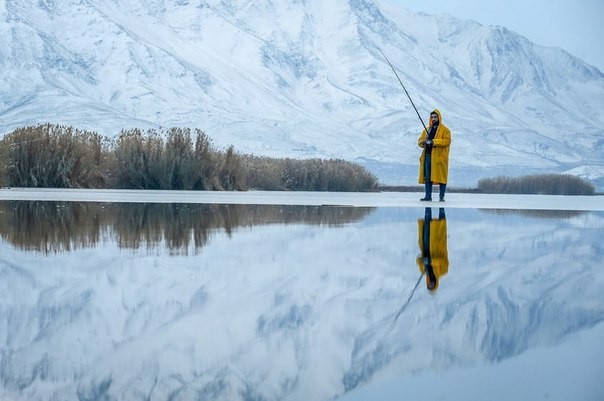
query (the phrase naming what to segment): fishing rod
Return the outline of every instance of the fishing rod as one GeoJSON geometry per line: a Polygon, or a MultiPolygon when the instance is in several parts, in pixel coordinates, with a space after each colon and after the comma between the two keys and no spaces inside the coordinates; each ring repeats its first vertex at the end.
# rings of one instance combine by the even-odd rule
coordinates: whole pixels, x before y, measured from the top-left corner
{"type": "Polygon", "coordinates": [[[391,68],[398,80],[403,89],[411,103],[413,107],[416,112],[419,119],[425,131],[428,132],[428,130],[425,125],[414,103],[409,94],[402,81],[391,62],[381,49],[378,46],[377,50],[378,49],[385,59],[391,68]]]}
{"type": "Polygon", "coordinates": [[[391,330],[402,313],[406,308],[409,304],[421,280],[424,275],[423,271],[422,273],[418,279],[418,280],[410,294],[406,302],[401,307],[391,323],[389,331],[391,330]]]}

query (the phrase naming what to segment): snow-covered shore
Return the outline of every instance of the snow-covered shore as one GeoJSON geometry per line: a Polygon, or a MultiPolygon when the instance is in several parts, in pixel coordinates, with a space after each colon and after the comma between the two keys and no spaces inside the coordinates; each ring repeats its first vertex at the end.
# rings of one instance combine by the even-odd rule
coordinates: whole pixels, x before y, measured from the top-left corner
{"type": "Polygon", "coordinates": [[[165,203],[250,204],[283,205],[332,205],[362,207],[423,207],[428,206],[454,208],[555,210],[604,211],[604,196],[523,195],[451,193],[447,194],[446,202],[420,202],[421,193],[399,192],[353,192],[253,191],[238,192],[222,191],[185,191],[139,190],[89,189],[50,189],[28,188],[6,188],[0,190],[0,200],[78,201],[83,202],[120,202],[165,203]]]}

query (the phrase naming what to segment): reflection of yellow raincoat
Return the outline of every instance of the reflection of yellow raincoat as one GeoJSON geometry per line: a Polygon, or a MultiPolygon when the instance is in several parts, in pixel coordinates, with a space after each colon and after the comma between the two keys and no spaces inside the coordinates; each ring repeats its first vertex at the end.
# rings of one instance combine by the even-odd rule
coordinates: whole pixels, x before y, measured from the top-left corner
{"type": "MultiPolygon", "coordinates": [[[[433,141],[434,143],[431,154],[431,182],[438,183],[446,184],[448,177],[449,153],[451,141],[451,131],[443,124],[440,110],[436,109],[432,112],[438,114],[439,118],[439,125],[433,141]]],[[[420,157],[419,182],[421,184],[425,183],[424,173],[425,145],[421,142],[426,140],[427,133],[424,129],[418,140],[418,146],[424,148],[420,157]]],[[[430,127],[432,124],[430,119],[430,121],[430,127]]]]}
{"type": "MultiPolygon", "coordinates": [[[[436,287],[434,290],[438,289],[439,278],[447,274],[449,265],[447,242],[447,224],[446,219],[434,219],[430,221],[430,255],[435,276],[436,276],[436,287]]],[[[418,230],[419,246],[421,253],[417,260],[417,264],[421,272],[424,273],[423,252],[424,248],[423,239],[424,219],[418,219],[418,230]]]]}

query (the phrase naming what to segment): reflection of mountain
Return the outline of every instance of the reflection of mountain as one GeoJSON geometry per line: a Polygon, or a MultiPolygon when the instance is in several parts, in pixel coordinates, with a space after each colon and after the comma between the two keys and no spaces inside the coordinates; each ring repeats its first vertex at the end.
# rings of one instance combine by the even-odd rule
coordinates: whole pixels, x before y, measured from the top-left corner
{"type": "MultiPolygon", "coordinates": [[[[410,209],[389,220],[387,210],[377,209],[371,218],[332,229],[316,225],[262,225],[236,231],[235,235],[217,231],[202,253],[194,256],[176,255],[161,247],[151,253],[139,248],[122,252],[117,241],[99,241],[98,247],[42,255],[17,249],[0,241],[0,394],[16,400],[330,400],[351,389],[389,377],[443,371],[457,367],[493,364],[533,348],[552,346],[604,320],[601,292],[604,287],[604,272],[597,264],[604,254],[601,242],[603,214],[588,214],[569,221],[483,214],[465,210],[448,212],[449,254],[451,267],[446,283],[434,297],[421,288],[390,332],[389,325],[417,279],[417,210],[410,209]]],[[[583,374],[594,374],[588,366],[583,374]]]]}
{"type": "Polygon", "coordinates": [[[590,329],[604,321],[604,306],[598,300],[604,287],[604,275],[599,267],[604,248],[598,239],[603,233],[604,216],[577,212],[542,211],[545,213],[510,213],[493,211],[492,216],[479,221],[457,222],[460,231],[451,233],[449,242],[454,244],[454,272],[448,275],[448,280],[457,279],[462,288],[453,288],[455,283],[447,282],[447,291],[455,293],[444,302],[429,296],[414,300],[409,311],[399,317],[394,329],[390,328],[391,318],[371,327],[356,337],[351,356],[351,365],[345,373],[343,382],[348,391],[371,381],[377,376],[384,377],[384,371],[411,374],[431,369],[443,370],[453,366],[472,366],[496,363],[517,356],[532,348],[556,345],[580,331],[590,329]],[[525,217],[545,217],[548,219],[530,220],[525,217]]]}
{"type": "Polygon", "coordinates": [[[186,251],[192,244],[195,250],[206,245],[212,232],[221,229],[229,233],[238,227],[246,227],[258,225],[299,223],[303,224],[338,225],[360,220],[371,213],[372,208],[353,208],[318,206],[225,205],[201,204],[166,204],[59,202],[29,201],[0,202],[0,236],[21,249],[48,252],[66,251],[96,246],[105,234],[115,236],[120,247],[129,248],[148,247],[163,244],[173,252],[186,251]]]}
{"type": "MultiPolygon", "coordinates": [[[[352,353],[352,363],[344,375],[343,380],[346,390],[351,390],[369,382],[377,375],[394,370],[399,374],[411,374],[431,369],[445,370],[451,367],[493,364],[513,357],[533,348],[552,346],[564,341],[566,337],[591,328],[604,321],[604,310],[601,306],[594,308],[578,302],[568,302],[568,298],[557,299],[560,293],[554,288],[544,289],[535,299],[519,299],[514,297],[509,289],[499,286],[448,305],[441,310],[422,310],[420,305],[405,319],[401,319],[396,329],[389,333],[385,327],[374,327],[357,337],[352,353]]],[[[557,282],[557,286],[564,286],[564,282],[557,282]]]]}

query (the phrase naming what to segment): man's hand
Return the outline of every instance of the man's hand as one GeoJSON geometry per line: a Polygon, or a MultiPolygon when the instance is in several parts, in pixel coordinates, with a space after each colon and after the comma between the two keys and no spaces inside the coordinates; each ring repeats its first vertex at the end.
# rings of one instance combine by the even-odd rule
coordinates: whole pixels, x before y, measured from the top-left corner
{"type": "Polygon", "coordinates": [[[425,141],[425,144],[428,146],[433,146],[433,141],[429,139],[425,141]]]}

